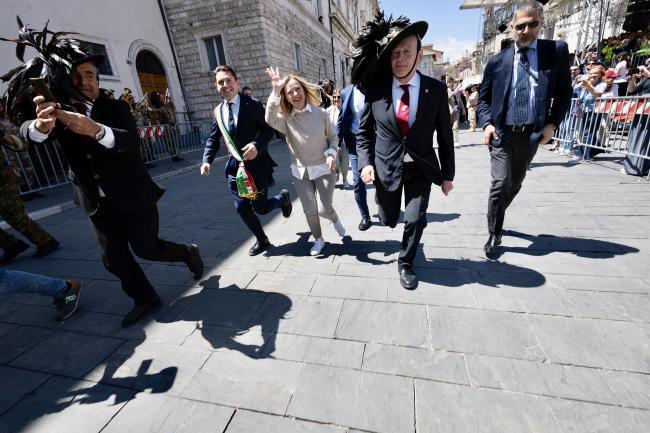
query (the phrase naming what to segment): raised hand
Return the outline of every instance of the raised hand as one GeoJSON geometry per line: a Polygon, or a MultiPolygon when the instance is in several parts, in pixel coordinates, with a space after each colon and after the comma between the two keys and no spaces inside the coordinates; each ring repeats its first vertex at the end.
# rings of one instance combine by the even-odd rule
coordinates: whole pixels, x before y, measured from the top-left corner
{"type": "Polygon", "coordinates": [[[273,90],[276,95],[280,95],[280,93],[285,83],[287,77],[282,77],[279,72],[279,68],[270,67],[265,69],[266,72],[272,84],[273,90]]]}

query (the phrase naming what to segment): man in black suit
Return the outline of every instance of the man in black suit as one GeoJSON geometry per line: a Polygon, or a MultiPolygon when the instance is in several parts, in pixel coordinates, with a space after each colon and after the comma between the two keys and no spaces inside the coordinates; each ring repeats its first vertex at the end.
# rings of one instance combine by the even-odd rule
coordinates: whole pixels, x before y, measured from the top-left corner
{"type": "Polygon", "coordinates": [[[127,105],[120,101],[99,97],[99,85],[97,67],[105,58],[100,55],[87,55],[72,60],[72,76],[64,79],[70,79],[76,95],[74,105],[76,112],[64,110],[54,102],[46,102],[43,96],[34,97],[37,119],[23,124],[23,134],[33,142],[57,140],[69,164],[71,181],[76,203],[81,205],[90,219],[101,249],[103,262],[107,270],[120,278],[123,290],[135,301],[135,307],[122,319],[122,326],[126,327],[136,322],[150,310],[160,304],[160,299],[131,252],[144,259],[169,262],[185,262],[195,278],[199,279],[203,273],[203,264],[197,246],[172,243],[158,238],[159,221],[157,202],[164,192],[150,177],[142,161],[135,122],[127,105]]]}
{"type": "Polygon", "coordinates": [[[487,215],[489,234],[484,250],[487,258],[497,258],[501,241],[503,224],[506,210],[520,189],[528,168],[540,144],[550,141],[569,107],[572,94],[568,48],[566,42],[536,39],[543,24],[543,6],[535,0],[519,6],[510,24],[514,44],[489,59],[485,69],[479,95],[478,110],[479,118],[484,130],[483,143],[490,148],[492,181],[490,190],[487,215]]]}
{"type": "Polygon", "coordinates": [[[251,175],[257,188],[258,192],[254,198],[243,197],[239,195],[236,179],[239,163],[231,153],[226,163],[225,170],[229,185],[237,212],[256,238],[256,242],[249,250],[249,255],[254,256],[260,254],[270,246],[270,242],[264,231],[260,221],[255,212],[263,215],[281,207],[284,218],[290,217],[292,209],[289,193],[285,188],[280,194],[268,199],[268,188],[275,164],[268,153],[268,144],[273,136],[273,130],[264,120],[265,110],[259,101],[239,93],[240,82],[234,69],[226,64],[215,68],[215,82],[217,90],[224,100],[214,110],[215,119],[213,123],[211,133],[207,141],[200,170],[203,176],[209,175],[212,163],[220,146],[220,139],[222,135],[217,122],[217,116],[221,119],[244,162],[245,167],[251,175]]]}
{"type": "Polygon", "coordinates": [[[357,139],[357,148],[362,181],[375,183],[380,219],[386,226],[395,227],[399,218],[402,194],[404,189],[405,210],[404,215],[404,230],[398,264],[400,283],[405,289],[414,289],[418,284],[413,268],[413,263],[423,231],[427,224],[426,215],[432,182],[440,186],[445,196],[452,190],[455,169],[453,139],[445,84],[417,72],[417,67],[422,59],[421,39],[427,31],[427,22],[417,22],[410,24],[407,19],[391,27],[386,45],[379,56],[378,65],[390,71],[378,83],[367,87],[365,103],[357,139]],[[433,132],[437,132],[439,161],[433,146],[433,132]]]}

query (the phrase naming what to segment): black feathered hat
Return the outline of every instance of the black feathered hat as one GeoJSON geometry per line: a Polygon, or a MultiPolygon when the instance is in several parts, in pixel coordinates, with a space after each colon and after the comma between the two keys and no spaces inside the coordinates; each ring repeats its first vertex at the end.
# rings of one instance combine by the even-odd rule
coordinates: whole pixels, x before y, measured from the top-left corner
{"type": "Polygon", "coordinates": [[[0,79],[5,82],[9,81],[7,92],[7,113],[10,120],[15,124],[19,124],[34,117],[34,105],[32,101],[34,93],[29,78],[43,78],[49,86],[58,103],[65,107],[70,105],[72,99],[83,100],[83,95],[76,91],[72,83],[71,77],[73,68],[82,63],[91,62],[98,66],[104,61],[105,57],[100,54],[89,53],[81,47],[79,41],[60,37],[77,33],[71,32],[53,32],[48,29],[48,21],[42,31],[38,31],[23,24],[18,16],[19,39],[0,38],[0,40],[17,43],[16,56],[23,64],[13,69],[4,75],[0,79]],[[36,50],[36,56],[30,60],[25,61],[24,56],[26,47],[30,47],[36,50]]]}
{"type": "Polygon", "coordinates": [[[386,20],[383,11],[379,10],[376,15],[374,21],[367,22],[357,40],[353,42],[349,55],[353,60],[351,76],[351,82],[363,91],[373,81],[382,76],[390,75],[390,55],[395,46],[405,38],[415,34],[420,40],[424,37],[429,25],[423,21],[411,23],[408,18],[401,16],[393,20],[392,15],[386,20]]]}

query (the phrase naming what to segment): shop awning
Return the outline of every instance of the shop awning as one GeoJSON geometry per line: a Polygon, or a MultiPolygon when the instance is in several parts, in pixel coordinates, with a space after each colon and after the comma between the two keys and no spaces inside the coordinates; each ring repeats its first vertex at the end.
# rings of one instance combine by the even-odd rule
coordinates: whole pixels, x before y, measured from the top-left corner
{"type": "Polygon", "coordinates": [[[508,2],[508,0],[464,0],[462,4],[460,5],[459,9],[472,9],[481,8],[494,7],[501,6],[508,2]]]}

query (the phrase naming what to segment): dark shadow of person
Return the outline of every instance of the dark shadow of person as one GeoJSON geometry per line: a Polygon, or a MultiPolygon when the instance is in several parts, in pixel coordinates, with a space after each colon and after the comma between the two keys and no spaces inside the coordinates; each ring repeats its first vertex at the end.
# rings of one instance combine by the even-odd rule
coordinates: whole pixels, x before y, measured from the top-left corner
{"type": "Polygon", "coordinates": [[[544,285],[546,280],[543,274],[531,269],[495,260],[487,261],[477,261],[464,258],[458,259],[428,259],[424,262],[416,262],[415,268],[420,281],[432,284],[449,287],[459,287],[464,285],[476,283],[487,286],[496,287],[503,285],[526,288],[538,287],[544,285]]]}
{"type": "Polygon", "coordinates": [[[527,247],[503,247],[501,252],[514,252],[534,256],[542,256],[557,252],[566,252],[574,254],[579,257],[599,259],[603,259],[612,258],[618,255],[623,255],[631,253],[638,253],[639,249],[625,245],[607,241],[593,239],[572,237],[563,237],[546,234],[541,234],[536,236],[510,230],[504,231],[504,235],[527,240],[531,242],[527,247]]]}
{"type": "Polygon", "coordinates": [[[258,358],[264,349],[265,354],[272,354],[275,349],[275,341],[279,323],[291,309],[292,303],[289,297],[279,293],[272,293],[249,289],[243,289],[234,284],[222,287],[220,283],[221,275],[214,275],[199,284],[203,287],[200,292],[181,298],[170,307],[176,312],[173,319],[162,317],[155,319],[162,324],[174,321],[190,321],[196,323],[196,328],[213,349],[224,348],[237,351],[251,358],[258,358]],[[257,345],[253,336],[246,336],[252,328],[258,326],[261,330],[262,342],[257,345]]]}

